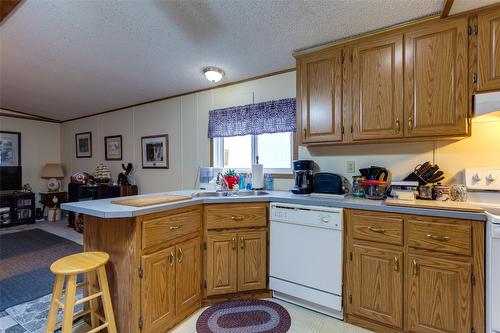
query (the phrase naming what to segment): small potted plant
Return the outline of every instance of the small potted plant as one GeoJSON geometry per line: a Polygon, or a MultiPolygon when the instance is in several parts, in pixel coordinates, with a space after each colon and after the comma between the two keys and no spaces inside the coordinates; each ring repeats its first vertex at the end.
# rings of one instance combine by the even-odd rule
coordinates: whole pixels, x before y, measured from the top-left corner
{"type": "Polygon", "coordinates": [[[239,178],[237,174],[234,169],[230,169],[226,171],[224,177],[228,185],[228,189],[233,190],[233,189],[237,189],[238,187],[239,178]]]}

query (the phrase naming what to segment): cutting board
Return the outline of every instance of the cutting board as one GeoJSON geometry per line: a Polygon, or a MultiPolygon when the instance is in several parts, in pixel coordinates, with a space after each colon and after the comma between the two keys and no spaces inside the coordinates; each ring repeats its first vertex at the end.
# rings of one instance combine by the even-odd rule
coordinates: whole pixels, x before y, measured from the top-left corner
{"type": "Polygon", "coordinates": [[[111,203],[116,204],[130,206],[138,207],[142,207],[173,202],[191,199],[191,196],[175,195],[162,194],[160,195],[156,195],[136,197],[132,198],[124,199],[112,200],[111,203]]]}
{"type": "Polygon", "coordinates": [[[417,208],[434,209],[446,210],[467,212],[480,213],[484,213],[484,210],[480,207],[476,205],[469,203],[465,202],[447,201],[423,200],[403,200],[387,198],[385,204],[391,206],[397,206],[417,208]]]}

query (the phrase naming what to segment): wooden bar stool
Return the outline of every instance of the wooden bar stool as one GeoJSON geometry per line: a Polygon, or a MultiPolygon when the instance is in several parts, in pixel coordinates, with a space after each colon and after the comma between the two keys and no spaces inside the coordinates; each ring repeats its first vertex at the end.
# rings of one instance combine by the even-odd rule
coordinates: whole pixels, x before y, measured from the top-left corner
{"type": "Polygon", "coordinates": [[[45,333],[52,333],[61,326],[63,333],[71,333],[72,329],[73,321],[85,315],[90,314],[92,329],[86,333],[94,333],[106,328],[109,333],[117,333],[105,268],[105,264],[109,261],[109,254],[102,252],[84,252],[61,258],[53,263],[49,269],[56,275],[51,302],[45,333]],[[76,289],[88,287],[88,296],[76,301],[76,289]],[[87,302],[91,303],[89,309],[74,314],[74,307],[87,302]],[[77,274],[87,274],[87,279],[85,283],[77,284],[77,274]],[[64,314],[62,322],[57,323],[57,315],[59,308],[63,308],[64,314]],[[98,297],[101,297],[102,305],[104,313],[104,317],[98,313],[98,297]],[[66,290],[63,290],[65,278],[66,278],[66,290]],[[64,303],[59,299],[64,295],[65,297],[64,303]],[[99,290],[97,287],[96,282],[98,282],[99,290]]]}

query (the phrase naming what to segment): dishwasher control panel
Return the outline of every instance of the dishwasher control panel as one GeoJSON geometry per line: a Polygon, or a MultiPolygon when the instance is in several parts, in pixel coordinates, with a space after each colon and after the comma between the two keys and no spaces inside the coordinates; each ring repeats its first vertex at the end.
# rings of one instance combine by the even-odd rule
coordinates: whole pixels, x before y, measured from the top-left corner
{"type": "Polygon", "coordinates": [[[271,221],[283,222],[331,229],[342,230],[343,228],[343,212],[341,208],[336,208],[316,206],[299,205],[282,203],[271,203],[270,216],[271,221]]]}

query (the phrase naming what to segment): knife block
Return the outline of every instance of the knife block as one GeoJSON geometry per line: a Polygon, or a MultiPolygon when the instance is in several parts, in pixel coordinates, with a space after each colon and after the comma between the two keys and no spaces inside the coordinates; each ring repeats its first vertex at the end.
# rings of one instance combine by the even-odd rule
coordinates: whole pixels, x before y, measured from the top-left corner
{"type": "Polygon", "coordinates": [[[428,183],[425,180],[414,172],[413,172],[405,178],[404,177],[403,181],[416,181],[420,184],[418,185],[425,185],[428,183]]]}

